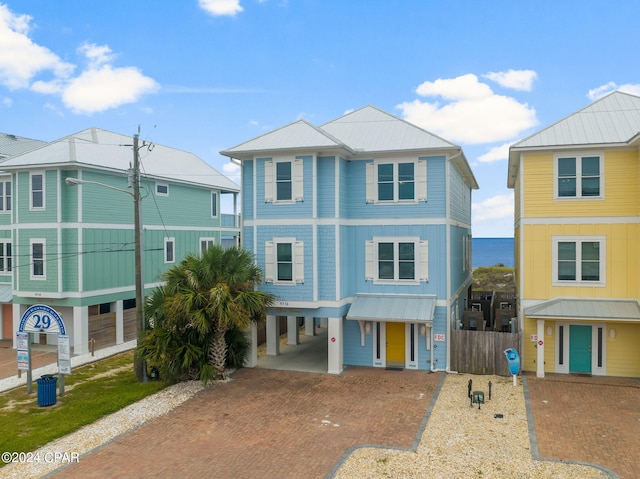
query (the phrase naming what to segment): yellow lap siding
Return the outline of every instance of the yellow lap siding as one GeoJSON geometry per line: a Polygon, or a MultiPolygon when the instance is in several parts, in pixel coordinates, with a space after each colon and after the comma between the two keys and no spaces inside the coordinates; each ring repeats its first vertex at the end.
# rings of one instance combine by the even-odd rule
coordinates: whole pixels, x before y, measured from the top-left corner
{"type": "Polygon", "coordinates": [[[624,323],[608,323],[606,330],[606,355],[607,367],[606,371],[608,376],[630,377],[640,377],[640,324],[624,323]],[[611,338],[609,331],[611,329],[615,329],[615,338],[611,338]]]}

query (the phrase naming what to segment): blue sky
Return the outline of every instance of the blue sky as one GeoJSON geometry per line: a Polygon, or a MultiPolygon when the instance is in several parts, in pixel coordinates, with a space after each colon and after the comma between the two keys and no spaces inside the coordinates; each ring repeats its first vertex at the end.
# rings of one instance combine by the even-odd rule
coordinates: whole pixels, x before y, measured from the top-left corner
{"type": "Polygon", "coordinates": [[[640,31],[637,24],[638,7],[635,1],[549,0],[459,0],[121,0],[97,1],[61,0],[17,0],[0,3],[0,131],[48,142],[92,126],[132,135],[139,129],[142,139],[193,152],[225,174],[237,179],[238,170],[217,152],[299,119],[320,125],[369,103],[462,146],[481,189],[473,192],[473,233],[475,237],[513,237],[513,194],[506,186],[508,145],[568,115],[616,88],[640,95],[640,70],[637,59],[640,31]]]}

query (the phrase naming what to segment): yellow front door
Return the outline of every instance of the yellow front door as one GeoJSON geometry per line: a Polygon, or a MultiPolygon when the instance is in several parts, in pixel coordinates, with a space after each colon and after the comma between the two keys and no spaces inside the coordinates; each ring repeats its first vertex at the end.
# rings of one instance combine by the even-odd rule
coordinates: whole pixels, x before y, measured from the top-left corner
{"type": "Polygon", "coordinates": [[[392,365],[404,367],[405,361],[405,323],[387,322],[386,325],[386,358],[387,366],[392,365]]]}

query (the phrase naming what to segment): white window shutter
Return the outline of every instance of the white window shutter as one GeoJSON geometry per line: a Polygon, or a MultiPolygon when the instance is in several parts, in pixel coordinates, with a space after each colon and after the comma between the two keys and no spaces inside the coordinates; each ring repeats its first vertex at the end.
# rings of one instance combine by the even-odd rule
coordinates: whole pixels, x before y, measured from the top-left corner
{"type": "Polygon", "coordinates": [[[275,277],[274,245],[273,241],[267,241],[265,244],[265,282],[274,282],[275,277]]]}
{"type": "Polygon", "coordinates": [[[375,191],[374,162],[366,163],[366,203],[374,203],[376,195],[375,191]]]}
{"type": "Polygon", "coordinates": [[[416,194],[417,201],[427,202],[427,160],[418,160],[416,167],[416,176],[415,180],[416,194]]]}
{"type": "Polygon", "coordinates": [[[274,193],[274,165],[272,160],[267,160],[264,167],[265,169],[265,186],[264,184],[265,192],[265,202],[273,202],[274,193]]]}
{"type": "Polygon", "coordinates": [[[365,280],[374,280],[375,276],[375,268],[374,245],[374,241],[366,241],[365,246],[365,280]]]}
{"type": "Polygon", "coordinates": [[[428,241],[420,241],[419,259],[420,261],[420,281],[428,281],[428,241]]]}
{"type": "Polygon", "coordinates": [[[293,165],[293,194],[295,202],[303,201],[304,193],[304,163],[302,159],[295,159],[293,165]]]}
{"type": "Polygon", "coordinates": [[[304,242],[296,241],[295,244],[294,269],[295,274],[294,279],[295,283],[304,283],[304,242]]]}

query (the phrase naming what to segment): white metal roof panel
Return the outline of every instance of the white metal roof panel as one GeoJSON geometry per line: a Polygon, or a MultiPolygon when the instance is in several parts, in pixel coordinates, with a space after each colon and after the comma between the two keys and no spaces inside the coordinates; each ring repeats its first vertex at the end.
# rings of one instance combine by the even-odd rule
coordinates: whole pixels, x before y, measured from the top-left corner
{"type": "Polygon", "coordinates": [[[389,151],[460,148],[447,141],[412,124],[387,113],[373,106],[366,106],[325,124],[321,128],[343,142],[356,151],[373,152],[389,151]]]}
{"type": "Polygon", "coordinates": [[[525,308],[525,316],[533,318],[557,318],[591,320],[640,321],[640,303],[636,300],[612,299],[588,299],[578,298],[574,299],[562,298],[558,298],[525,308]]]}
{"type": "Polygon", "coordinates": [[[46,142],[17,136],[12,134],[0,133],[0,158],[5,157],[9,157],[21,154],[38,148],[46,144],[46,142]]]}
{"type": "Polygon", "coordinates": [[[598,100],[552,125],[512,145],[511,149],[522,149],[542,147],[614,144],[621,144],[629,142],[640,133],[640,97],[626,93],[616,91],[598,100]]]}
{"type": "Polygon", "coordinates": [[[436,301],[436,297],[429,295],[395,295],[373,294],[358,294],[351,305],[346,319],[355,320],[380,321],[409,322],[419,322],[424,323],[433,321],[436,301]]]}
{"type": "MultiPolygon", "coordinates": [[[[94,167],[126,172],[133,160],[133,137],[94,128],[91,128],[48,144],[36,150],[9,159],[2,164],[2,168],[6,170],[36,167],[45,167],[49,165],[74,164],[78,167],[94,167]]],[[[240,187],[235,183],[192,153],[160,145],[154,144],[152,146],[142,147],[139,154],[142,176],[194,184],[234,192],[239,191],[240,187]]]]}
{"type": "Polygon", "coordinates": [[[345,147],[340,141],[335,139],[329,134],[303,120],[299,120],[224,151],[220,153],[230,157],[243,156],[243,154],[264,151],[274,150],[311,148],[312,149],[334,147],[345,147]]]}

